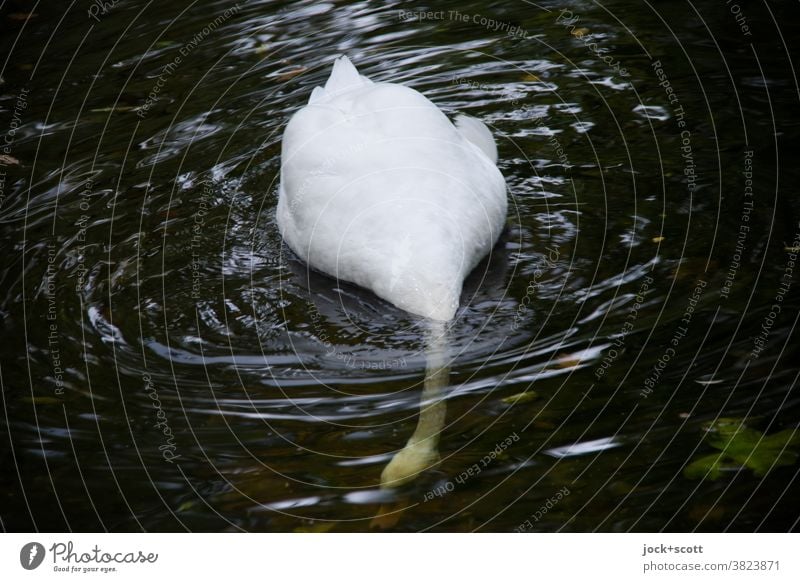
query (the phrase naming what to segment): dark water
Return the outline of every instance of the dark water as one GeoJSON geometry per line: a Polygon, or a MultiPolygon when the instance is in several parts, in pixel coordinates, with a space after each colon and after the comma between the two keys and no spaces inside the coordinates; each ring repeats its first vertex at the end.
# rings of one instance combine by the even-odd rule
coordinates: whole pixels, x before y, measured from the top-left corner
{"type": "Polygon", "coordinates": [[[735,7],[719,2],[570,2],[573,22],[558,3],[461,2],[432,5],[367,2],[117,2],[103,13],[98,4],[5,3],[0,10],[3,52],[0,123],[3,134],[0,280],[2,419],[0,517],[4,530],[151,530],[362,531],[378,525],[396,531],[723,531],[784,531],[798,527],[798,336],[799,274],[793,247],[800,246],[798,85],[791,57],[800,29],[793,3],[740,1],[735,7]],[[486,120],[496,136],[510,197],[509,228],[495,254],[471,278],[452,329],[451,370],[441,464],[402,490],[381,492],[380,470],[414,430],[425,360],[421,350],[425,324],[360,290],[309,272],[281,245],[274,218],[282,129],[342,52],[372,79],[409,84],[449,113],[466,112],[486,120]],[[720,418],[739,435],[720,445],[720,418]],[[398,12],[444,11],[415,19],[398,12]]]}

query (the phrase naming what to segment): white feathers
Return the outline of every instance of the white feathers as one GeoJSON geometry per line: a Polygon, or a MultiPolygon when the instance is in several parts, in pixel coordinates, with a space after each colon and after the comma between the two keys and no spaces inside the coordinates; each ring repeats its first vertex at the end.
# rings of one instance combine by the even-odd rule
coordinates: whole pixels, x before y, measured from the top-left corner
{"type": "Polygon", "coordinates": [[[390,83],[374,83],[361,75],[345,56],[336,61],[325,88],[314,88],[307,106],[296,113],[287,126],[283,138],[280,194],[277,215],[279,228],[289,247],[314,269],[372,290],[379,296],[412,313],[439,320],[450,320],[455,313],[464,278],[495,243],[506,221],[506,183],[494,164],[497,154],[490,132],[477,118],[459,118],[458,130],[432,102],[413,89],[390,83]]]}
{"type": "Polygon", "coordinates": [[[324,88],[317,87],[313,90],[309,100],[309,104],[317,103],[328,100],[342,93],[355,89],[373,84],[371,80],[360,75],[347,56],[340,56],[334,63],[332,71],[326,83],[324,88]]]}
{"type": "Polygon", "coordinates": [[[496,144],[490,131],[486,125],[478,119],[460,113],[455,119],[455,125],[465,138],[478,147],[495,164],[498,159],[498,154],[496,144]]]}

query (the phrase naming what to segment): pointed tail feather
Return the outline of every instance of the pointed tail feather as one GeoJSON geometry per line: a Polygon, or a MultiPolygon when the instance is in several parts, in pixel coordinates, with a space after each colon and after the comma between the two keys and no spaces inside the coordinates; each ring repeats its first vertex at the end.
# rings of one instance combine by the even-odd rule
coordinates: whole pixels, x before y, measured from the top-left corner
{"type": "Polygon", "coordinates": [[[325,85],[325,93],[330,94],[341,93],[345,91],[371,83],[372,82],[360,75],[355,67],[350,61],[348,57],[343,55],[334,62],[332,72],[325,85]]]}

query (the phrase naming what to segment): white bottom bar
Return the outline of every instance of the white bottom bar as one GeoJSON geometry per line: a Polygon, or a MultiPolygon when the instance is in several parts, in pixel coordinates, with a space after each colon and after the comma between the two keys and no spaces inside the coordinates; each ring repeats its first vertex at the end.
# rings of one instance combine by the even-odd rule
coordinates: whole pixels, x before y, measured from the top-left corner
{"type": "Polygon", "coordinates": [[[456,581],[573,580],[577,579],[626,581],[631,580],[767,581],[800,580],[798,565],[798,536],[794,534],[190,534],[4,534],[0,536],[0,575],[2,580],[193,580],[239,579],[244,580],[315,580],[351,582],[362,580],[373,582],[445,580],[456,581]]]}

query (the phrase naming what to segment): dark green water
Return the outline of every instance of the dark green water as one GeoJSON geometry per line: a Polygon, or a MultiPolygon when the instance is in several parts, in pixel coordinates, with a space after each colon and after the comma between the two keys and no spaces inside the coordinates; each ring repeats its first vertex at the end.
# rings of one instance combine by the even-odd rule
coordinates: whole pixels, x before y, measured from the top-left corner
{"type": "Polygon", "coordinates": [[[364,531],[379,512],[396,511],[380,523],[393,531],[787,531],[798,526],[798,398],[800,275],[793,247],[800,245],[798,86],[793,63],[800,28],[794,3],[739,1],[739,22],[730,3],[718,2],[439,3],[435,6],[369,2],[117,2],[103,14],[96,3],[5,2],[0,9],[2,33],[0,255],[1,368],[0,524],[4,530],[364,531]],[[388,494],[377,487],[381,469],[414,430],[424,368],[423,323],[360,290],[308,272],[282,245],[274,221],[283,127],[343,52],[372,79],[410,84],[450,114],[463,110],[486,121],[495,132],[510,199],[508,231],[493,257],[471,279],[452,329],[451,366],[441,464],[405,488],[388,494]],[[441,10],[425,20],[407,14],[441,10]]]}

